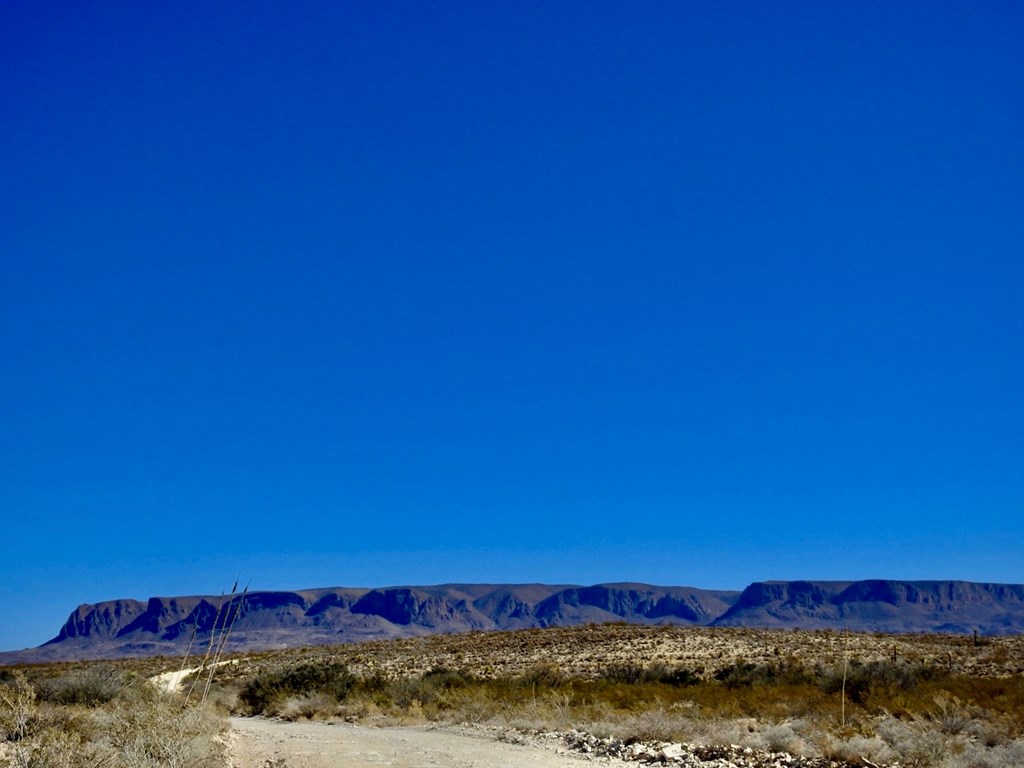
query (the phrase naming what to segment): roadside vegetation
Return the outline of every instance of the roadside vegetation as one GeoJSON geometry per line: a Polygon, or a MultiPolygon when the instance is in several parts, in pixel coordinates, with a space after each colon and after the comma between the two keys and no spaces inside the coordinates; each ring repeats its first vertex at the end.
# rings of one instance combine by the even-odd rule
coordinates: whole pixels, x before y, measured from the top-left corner
{"type": "Polygon", "coordinates": [[[203,671],[184,683],[192,698],[162,691],[146,679],[183,667],[180,657],[0,668],[0,765],[21,768],[194,768],[224,764],[222,731],[225,713],[375,724],[474,723],[514,732],[580,731],[615,742],[683,742],[702,745],[736,745],[859,766],[899,765],[903,768],[1008,768],[1024,763],[1024,637],[984,638],[608,625],[455,635],[266,652],[236,657],[213,676],[203,671]]]}
{"type": "Polygon", "coordinates": [[[12,768],[193,768],[223,765],[222,739],[224,718],[212,707],[188,706],[180,695],[164,692],[121,666],[103,662],[94,666],[79,664],[67,670],[60,667],[15,669],[0,668],[0,764],[12,768]]]}

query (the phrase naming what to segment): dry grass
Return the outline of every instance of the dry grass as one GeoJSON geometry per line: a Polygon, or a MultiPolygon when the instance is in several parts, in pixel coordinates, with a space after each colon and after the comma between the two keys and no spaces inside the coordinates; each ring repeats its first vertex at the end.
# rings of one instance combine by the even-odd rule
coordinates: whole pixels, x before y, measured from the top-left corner
{"type": "Polygon", "coordinates": [[[211,708],[185,707],[180,697],[162,693],[139,677],[105,664],[91,668],[79,664],[70,669],[27,670],[0,670],[0,764],[12,768],[194,768],[224,764],[219,735],[224,719],[211,708]]]}

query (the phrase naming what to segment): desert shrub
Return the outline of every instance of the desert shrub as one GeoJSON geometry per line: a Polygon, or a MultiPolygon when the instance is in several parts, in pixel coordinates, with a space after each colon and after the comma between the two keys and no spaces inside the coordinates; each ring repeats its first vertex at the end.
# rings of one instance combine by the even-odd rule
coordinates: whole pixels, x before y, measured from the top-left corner
{"type": "Polygon", "coordinates": [[[599,678],[608,682],[626,684],[660,683],[675,686],[684,686],[695,685],[700,682],[700,678],[690,670],[681,667],[673,668],[661,663],[657,663],[646,666],[632,663],[609,665],[602,670],[599,678]]]}
{"type": "Polygon", "coordinates": [[[639,664],[613,664],[604,668],[601,673],[601,678],[613,683],[635,684],[650,681],[649,668],[643,666],[639,664]]]}
{"type": "Polygon", "coordinates": [[[265,712],[276,703],[286,698],[304,695],[323,694],[339,702],[344,700],[357,682],[355,677],[343,663],[303,663],[282,670],[262,673],[247,682],[238,696],[253,712],[260,713],[265,712]]]}
{"type": "Polygon", "coordinates": [[[887,764],[895,760],[898,756],[884,740],[875,736],[854,735],[846,739],[836,739],[827,736],[823,740],[823,751],[828,758],[851,766],[866,766],[870,764],[878,765],[887,764]]]}
{"type": "Polygon", "coordinates": [[[957,738],[951,738],[935,730],[928,728],[923,724],[901,721],[888,717],[876,726],[877,735],[900,757],[901,763],[911,766],[936,766],[946,757],[963,753],[964,740],[957,738]]]}
{"type": "Polygon", "coordinates": [[[196,707],[183,708],[178,697],[147,687],[140,687],[124,692],[101,723],[105,738],[116,754],[114,768],[186,768],[217,762],[222,753],[214,737],[220,726],[217,716],[209,710],[196,707]]]}
{"type": "Polygon", "coordinates": [[[368,694],[378,706],[390,709],[397,708],[403,710],[421,707],[425,705],[441,705],[444,700],[451,699],[452,692],[461,691],[478,683],[470,674],[441,667],[436,667],[417,677],[390,679],[374,676],[360,681],[357,686],[358,692],[368,694]]]}
{"type": "Polygon", "coordinates": [[[100,760],[109,759],[108,755],[101,754],[93,747],[84,747],[78,734],[47,728],[31,741],[15,760],[15,765],[19,764],[27,768],[76,768],[89,763],[83,763],[81,758],[87,755],[100,760]]]}
{"type": "Polygon", "coordinates": [[[727,688],[750,687],[756,685],[766,685],[775,682],[778,675],[771,666],[742,662],[718,669],[713,677],[727,688]]]}
{"type": "Polygon", "coordinates": [[[422,678],[408,678],[392,681],[387,688],[376,696],[375,700],[378,705],[387,708],[407,709],[415,705],[419,706],[425,701],[432,701],[436,696],[437,688],[424,683],[422,678]]]}
{"type": "Polygon", "coordinates": [[[518,681],[521,685],[537,689],[556,688],[566,683],[567,677],[560,667],[552,662],[546,662],[534,666],[519,677],[518,681]]]}
{"type": "MultiPolygon", "coordinates": [[[[935,677],[937,673],[929,669],[908,664],[877,661],[866,663],[852,661],[845,667],[845,693],[849,700],[862,706],[871,692],[881,692],[888,697],[911,690],[923,681],[935,677]]],[[[844,669],[841,664],[829,669],[819,670],[821,690],[827,693],[840,693],[844,687],[844,669]]]]}
{"type": "Polygon", "coordinates": [[[657,681],[667,685],[678,687],[696,686],[702,682],[701,678],[691,670],[679,667],[667,671],[659,677],[657,681]]]}
{"type": "Polygon", "coordinates": [[[320,717],[329,717],[337,713],[339,702],[331,696],[320,693],[313,693],[286,698],[276,703],[274,714],[286,720],[313,719],[320,717]]]}
{"type": "Polygon", "coordinates": [[[782,723],[769,726],[763,730],[764,747],[773,752],[784,752],[797,755],[804,755],[807,751],[807,745],[805,740],[797,731],[793,723],[782,723]]]}
{"type": "Polygon", "coordinates": [[[463,671],[457,671],[442,667],[436,667],[422,675],[421,679],[426,683],[434,687],[452,690],[464,688],[472,684],[475,681],[471,675],[463,671]]]}
{"type": "Polygon", "coordinates": [[[620,737],[628,743],[636,741],[673,741],[681,738],[684,722],[687,727],[690,723],[659,708],[645,711],[633,716],[627,720],[619,731],[620,737]]]}
{"type": "Polygon", "coordinates": [[[0,736],[5,740],[20,740],[26,737],[28,730],[28,724],[34,713],[36,694],[34,689],[20,671],[15,671],[11,676],[8,682],[0,683],[0,736]]]}
{"type": "Polygon", "coordinates": [[[359,681],[358,685],[360,692],[370,694],[376,694],[385,692],[393,680],[377,670],[371,674],[363,676],[359,681]]]}
{"type": "MultiPolygon", "coordinates": [[[[14,768],[191,768],[220,762],[221,752],[214,737],[220,729],[220,720],[214,713],[196,708],[184,708],[178,697],[162,693],[142,682],[121,687],[114,696],[93,706],[92,699],[81,700],[77,694],[69,697],[71,704],[35,701],[35,692],[20,672],[15,672],[11,682],[0,684],[0,719],[18,741],[8,749],[6,758],[0,753],[0,765],[14,768]]],[[[55,686],[46,690],[81,690],[79,672],[72,672],[66,688],[55,686]]]]}
{"type": "Polygon", "coordinates": [[[80,705],[88,707],[96,707],[112,701],[129,683],[129,678],[123,673],[109,668],[96,667],[73,671],[63,676],[39,678],[36,682],[38,700],[63,705],[80,705]]]}
{"type": "Polygon", "coordinates": [[[963,753],[945,758],[940,761],[937,768],[1020,768],[1024,763],[1024,743],[1019,741],[994,748],[985,748],[975,744],[968,744],[963,753]]]}

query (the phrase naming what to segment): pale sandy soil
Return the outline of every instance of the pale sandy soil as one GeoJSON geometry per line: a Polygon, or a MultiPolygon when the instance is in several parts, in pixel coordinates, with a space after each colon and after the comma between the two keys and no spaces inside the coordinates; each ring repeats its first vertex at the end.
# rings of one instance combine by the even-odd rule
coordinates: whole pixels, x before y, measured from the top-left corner
{"type": "Polygon", "coordinates": [[[331,724],[312,722],[295,723],[255,718],[231,718],[231,730],[228,736],[228,755],[230,768],[273,768],[278,765],[290,768],[361,768],[365,766],[392,766],[396,768],[581,768],[589,762],[583,756],[572,753],[560,753],[551,748],[531,744],[521,745],[498,741],[495,734],[471,729],[428,726],[375,728],[350,724],[331,724]]]}
{"type": "MultiPolygon", "coordinates": [[[[162,690],[171,693],[182,692],[185,678],[201,670],[201,666],[166,672],[150,677],[149,680],[162,690]]],[[[239,663],[240,659],[232,659],[207,665],[207,669],[228,665],[235,665],[239,663]]]]}

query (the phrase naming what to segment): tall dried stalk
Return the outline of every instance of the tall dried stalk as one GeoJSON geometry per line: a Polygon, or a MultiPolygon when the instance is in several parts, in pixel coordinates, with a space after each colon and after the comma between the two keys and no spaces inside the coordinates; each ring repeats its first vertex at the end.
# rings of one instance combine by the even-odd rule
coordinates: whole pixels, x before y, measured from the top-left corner
{"type": "Polygon", "coordinates": [[[848,657],[849,639],[849,632],[847,628],[844,633],[844,663],[841,696],[841,708],[842,726],[845,730],[846,719],[845,718],[845,690],[847,677],[849,656],[848,657]]]}
{"type": "MultiPolygon", "coordinates": [[[[234,623],[240,615],[249,586],[247,584],[238,600],[234,601],[234,610],[232,614],[230,603],[228,614],[225,620],[225,625],[221,633],[213,661],[209,669],[209,673],[201,700],[200,706],[204,706],[207,701],[213,678],[234,623]]],[[[235,587],[237,589],[237,580],[235,587]]]]}
{"type": "MultiPolygon", "coordinates": [[[[219,628],[224,607],[224,593],[222,591],[219,602],[217,612],[213,626],[211,630],[210,639],[200,670],[193,680],[185,699],[185,704],[187,705],[195,688],[199,678],[207,668],[213,648],[218,628],[219,628]]],[[[232,596],[237,588],[237,579],[231,591],[232,596]]]]}
{"type": "Polygon", "coordinates": [[[179,685],[183,677],[187,662],[197,634],[198,626],[198,619],[194,622],[189,643],[186,649],[178,675],[175,686],[179,685]]]}

